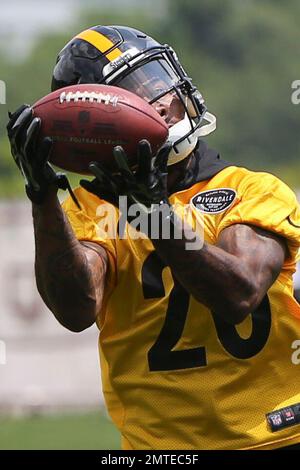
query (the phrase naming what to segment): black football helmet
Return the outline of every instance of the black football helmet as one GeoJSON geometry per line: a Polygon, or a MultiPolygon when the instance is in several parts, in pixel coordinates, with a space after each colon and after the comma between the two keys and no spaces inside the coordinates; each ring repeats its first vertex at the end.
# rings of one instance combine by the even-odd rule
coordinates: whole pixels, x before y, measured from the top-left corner
{"type": "Polygon", "coordinates": [[[208,112],[201,94],[193,84],[181,65],[174,50],[169,45],[162,45],[144,33],[133,28],[121,26],[95,26],[78,34],[62,49],[58,56],[52,79],[52,91],[72,84],[97,83],[118,86],[138,94],[152,104],[168,93],[175,92],[180,99],[185,110],[183,119],[169,128],[169,141],[174,145],[169,157],[167,165],[171,165],[185,158],[192,152],[197,143],[198,137],[207,135],[216,129],[216,118],[208,112]],[[203,119],[209,124],[203,125],[203,119]]]}

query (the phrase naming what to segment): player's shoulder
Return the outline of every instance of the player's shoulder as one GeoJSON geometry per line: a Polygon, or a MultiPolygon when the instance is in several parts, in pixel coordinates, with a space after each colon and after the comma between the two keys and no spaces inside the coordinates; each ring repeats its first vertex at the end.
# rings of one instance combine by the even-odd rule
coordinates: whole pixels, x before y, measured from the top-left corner
{"type": "Polygon", "coordinates": [[[203,204],[217,204],[218,211],[222,206],[222,211],[226,208],[237,204],[237,202],[254,201],[273,203],[276,201],[283,206],[298,207],[297,197],[290,187],[279,178],[270,172],[255,171],[244,167],[231,164],[225,167],[206,180],[197,182],[186,190],[176,195],[186,201],[190,200],[194,203],[199,201],[203,204]]]}
{"type": "Polygon", "coordinates": [[[286,202],[293,202],[296,200],[296,196],[292,189],[283,181],[277,176],[269,172],[263,171],[256,171],[243,167],[235,167],[232,176],[236,176],[239,193],[267,194],[279,199],[286,200],[286,202]]]}
{"type": "Polygon", "coordinates": [[[231,188],[237,192],[242,196],[247,194],[252,195],[267,194],[286,201],[287,202],[294,202],[296,199],[296,195],[290,187],[277,176],[269,172],[251,170],[245,167],[241,167],[232,165],[226,168],[216,175],[210,182],[210,184],[231,188]]]}

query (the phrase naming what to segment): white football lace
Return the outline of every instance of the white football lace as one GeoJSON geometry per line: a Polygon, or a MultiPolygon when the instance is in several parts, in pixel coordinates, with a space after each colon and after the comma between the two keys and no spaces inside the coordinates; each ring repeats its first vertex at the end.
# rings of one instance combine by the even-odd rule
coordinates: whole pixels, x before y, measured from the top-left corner
{"type": "Polygon", "coordinates": [[[60,95],[59,100],[60,103],[69,102],[87,101],[92,102],[103,103],[106,105],[110,104],[116,106],[118,102],[119,97],[115,95],[106,94],[99,92],[90,92],[86,91],[82,92],[78,91],[74,92],[67,92],[63,91],[60,95]]]}

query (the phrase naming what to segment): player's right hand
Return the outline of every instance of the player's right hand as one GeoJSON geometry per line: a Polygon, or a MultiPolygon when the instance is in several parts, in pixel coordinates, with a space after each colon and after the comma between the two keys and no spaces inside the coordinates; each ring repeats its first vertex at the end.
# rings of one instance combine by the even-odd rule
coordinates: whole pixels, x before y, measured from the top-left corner
{"type": "Polygon", "coordinates": [[[13,113],[9,113],[9,120],[7,127],[8,137],[10,141],[12,155],[25,180],[25,185],[26,193],[30,200],[37,204],[43,203],[48,193],[50,186],[65,189],[68,187],[68,181],[65,175],[56,173],[48,161],[52,146],[52,142],[50,138],[45,138],[40,144],[39,139],[39,132],[41,124],[41,120],[33,116],[33,109],[28,105],[23,105],[13,113]]]}
{"type": "Polygon", "coordinates": [[[141,140],[138,146],[138,163],[137,168],[134,172],[129,165],[127,155],[121,146],[116,146],[113,151],[118,169],[118,173],[113,175],[99,162],[91,162],[89,168],[96,178],[92,181],[84,180],[80,180],[80,185],[88,191],[118,207],[119,196],[127,196],[129,205],[138,203],[141,207],[141,210],[145,209],[147,214],[151,211],[152,205],[159,205],[163,203],[168,203],[167,184],[167,159],[171,148],[170,144],[165,144],[159,151],[157,155],[153,156],[150,143],[146,140],[141,140]]]}

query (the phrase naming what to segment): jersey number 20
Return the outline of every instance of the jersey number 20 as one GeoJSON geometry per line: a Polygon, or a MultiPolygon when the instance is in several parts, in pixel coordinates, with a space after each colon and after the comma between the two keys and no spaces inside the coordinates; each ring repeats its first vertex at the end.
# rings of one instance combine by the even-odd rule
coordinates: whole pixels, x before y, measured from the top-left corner
{"type": "MultiPolygon", "coordinates": [[[[190,297],[187,292],[174,277],[174,286],[169,295],[169,300],[164,323],[159,335],[148,353],[149,371],[163,371],[207,366],[206,351],[205,346],[184,350],[173,350],[180,339],[186,322],[190,297]]],[[[271,313],[269,300],[267,294],[252,315],[252,331],[250,337],[246,339],[240,337],[235,327],[225,322],[212,312],[218,337],[225,350],[234,357],[240,359],[248,359],[259,353],[266,343],[270,332],[271,324],[271,313]]],[[[166,266],[154,250],[145,261],[142,270],[142,280],[144,299],[161,298],[165,297],[165,291],[162,276],[163,270],[166,266]]]]}

